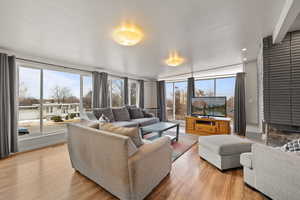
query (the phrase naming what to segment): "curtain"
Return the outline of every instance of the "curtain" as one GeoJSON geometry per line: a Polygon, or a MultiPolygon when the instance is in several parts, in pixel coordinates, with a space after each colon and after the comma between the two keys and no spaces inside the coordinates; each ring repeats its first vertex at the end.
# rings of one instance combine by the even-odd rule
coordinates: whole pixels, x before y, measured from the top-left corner
{"type": "Polygon", "coordinates": [[[104,72],[98,73],[100,72],[93,72],[93,108],[104,108],[108,107],[108,74],[104,72]]]}
{"type": "Polygon", "coordinates": [[[139,93],[139,107],[143,109],[144,109],[144,80],[139,80],[139,88],[140,86],[139,93]]]}
{"type": "Polygon", "coordinates": [[[166,110],[165,93],[165,81],[157,81],[157,106],[159,110],[159,117],[160,121],[166,121],[166,110]]]}
{"type": "Polygon", "coordinates": [[[128,103],[129,99],[127,98],[129,98],[128,83],[128,79],[126,76],[124,79],[124,105],[128,105],[129,101],[128,103]]]}
{"type": "Polygon", "coordinates": [[[18,152],[18,140],[17,119],[17,102],[16,104],[17,96],[16,63],[14,56],[9,56],[5,54],[0,53],[0,158],[4,158],[8,156],[12,153],[18,152]]]}
{"type": "Polygon", "coordinates": [[[235,88],[234,107],[234,132],[239,135],[244,136],[245,136],[246,130],[246,118],[245,99],[245,73],[237,73],[236,78],[235,88]]]}
{"type": "Polygon", "coordinates": [[[195,94],[194,91],[195,93],[194,86],[194,81],[195,81],[193,77],[189,78],[188,77],[188,81],[187,96],[187,115],[191,115],[192,113],[191,109],[192,99],[193,98],[195,94]]]}

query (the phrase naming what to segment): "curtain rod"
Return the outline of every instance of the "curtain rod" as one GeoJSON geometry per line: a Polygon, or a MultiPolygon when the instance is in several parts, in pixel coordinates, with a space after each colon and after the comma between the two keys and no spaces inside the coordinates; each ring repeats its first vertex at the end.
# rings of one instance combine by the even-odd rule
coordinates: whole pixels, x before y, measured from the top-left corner
{"type": "Polygon", "coordinates": [[[240,65],[244,63],[235,63],[237,64],[226,65],[212,68],[208,69],[199,70],[190,72],[184,73],[173,75],[161,77],[159,79],[171,78],[174,77],[181,76],[185,75],[192,74],[200,72],[213,70],[220,69],[233,66],[240,65]]]}

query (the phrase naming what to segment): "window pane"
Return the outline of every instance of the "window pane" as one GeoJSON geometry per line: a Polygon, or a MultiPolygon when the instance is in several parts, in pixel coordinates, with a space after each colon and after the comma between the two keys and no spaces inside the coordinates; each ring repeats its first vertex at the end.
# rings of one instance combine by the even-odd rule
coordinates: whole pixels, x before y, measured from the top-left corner
{"type": "Polygon", "coordinates": [[[130,85],[129,88],[129,94],[130,102],[129,100],[130,105],[137,105],[137,84],[136,82],[132,82],[128,85],[130,85]]]}
{"type": "Polygon", "coordinates": [[[57,71],[47,70],[43,70],[43,97],[43,133],[45,134],[54,133],[60,131],[65,130],[65,124],[69,122],[74,122],[79,120],[79,116],[80,110],[79,111],[80,103],[80,75],[71,73],[57,71]]]}
{"type": "Polygon", "coordinates": [[[174,83],[175,101],[175,120],[184,120],[187,112],[187,107],[186,103],[187,99],[187,82],[178,82],[174,83]]]}
{"type": "Polygon", "coordinates": [[[113,79],[111,83],[111,101],[111,106],[114,107],[119,107],[123,106],[124,87],[124,80],[120,79],[113,79]]]}
{"type": "Polygon", "coordinates": [[[166,105],[167,119],[170,120],[174,120],[173,117],[173,109],[174,111],[173,107],[174,103],[173,105],[173,83],[166,83],[166,105]]]}
{"type": "Polygon", "coordinates": [[[228,78],[216,79],[216,96],[226,96],[227,98],[227,116],[231,118],[233,118],[234,114],[234,97],[235,81],[235,77],[232,77],[228,78]]]}
{"type": "Polygon", "coordinates": [[[91,111],[92,105],[92,77],[90,76],[83,76],[83,97],[82,101],[83,105],[83,110],[86,111],[91,111]]]}
{"type": "Polygon", "coordinates": [[[41,135],[40,124],[40,96],[41,98],[40,89],[40,79],[41,71],[38,69],[34,69],[30,68],[20,67],[19,70],[19,99],[18,97],[19,103],[19,119],[18,123],[19,127],[19,134],[22,138],[25,137],[32,137],[36,136],[41,135]]]}
{"type": "Polygon", "coordinates": [[[214,96],[214,80],[212,79],[208,79],[210,80],[199,80],[195,81],[195,96],[214,96]]]}

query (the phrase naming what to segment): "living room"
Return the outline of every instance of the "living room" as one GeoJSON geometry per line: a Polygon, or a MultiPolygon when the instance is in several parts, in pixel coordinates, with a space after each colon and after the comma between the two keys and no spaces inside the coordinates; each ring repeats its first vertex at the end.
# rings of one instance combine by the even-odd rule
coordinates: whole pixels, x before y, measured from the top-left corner
{"type": "Polygon", "coordinates": [[[57,1],[1,0],[0,8],[0,199],[120,199],[124,200],[153,199],[299,199],[300,139],[300,3],[296,0],[229,0],[145,1],[63,0],[57,1]]]}

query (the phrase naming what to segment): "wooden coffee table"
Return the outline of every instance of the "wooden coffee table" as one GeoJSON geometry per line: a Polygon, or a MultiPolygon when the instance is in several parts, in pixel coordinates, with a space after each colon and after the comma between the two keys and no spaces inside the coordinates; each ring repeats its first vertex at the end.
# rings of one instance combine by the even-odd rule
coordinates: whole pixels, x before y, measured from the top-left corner
{"type": "Polygon", "coordinates": [[[154,132],[157,132],[161,138],[163,132],[176,127],[176,136],[166,135],[164,136],[167,136],[171,138],[171,141],[178,141],[179,137],[179,123],[163,122],[159,122],[154,124],[142,127],[141,128],[141,134],[143,139],[144,137],[144,135],[154,132]]]}

